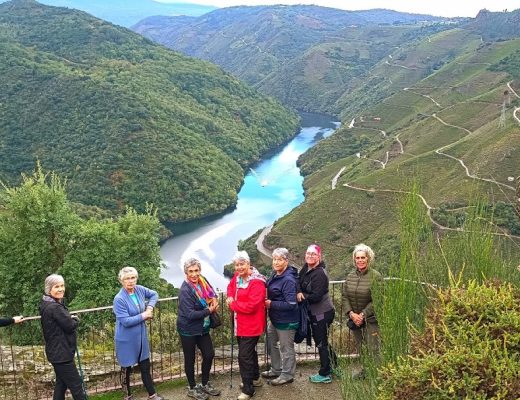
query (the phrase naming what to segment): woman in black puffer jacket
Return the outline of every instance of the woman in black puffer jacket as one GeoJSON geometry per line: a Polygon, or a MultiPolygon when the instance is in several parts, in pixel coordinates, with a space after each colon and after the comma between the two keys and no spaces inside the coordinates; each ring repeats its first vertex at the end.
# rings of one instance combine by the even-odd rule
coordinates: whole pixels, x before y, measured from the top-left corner
{"type": "Polygon", "coordinates": [[[56,382],[54,390],[53,400],[64,400],[67,387],[75,400],[82,400],[86,399],[86,395],[83,389],[82,381],[76,368],[74,361],[74,356],[76,348],[76,331],[78,324],[78,318],[74,315],[71,316],[63,302],[65,290],[64,278],[60,275],[52,274],[45,279],[45,293],[39,307],[41,317],[41,321],[45,342],[45,350],[47,358],[53,366],[56,376],[56,382]]]}

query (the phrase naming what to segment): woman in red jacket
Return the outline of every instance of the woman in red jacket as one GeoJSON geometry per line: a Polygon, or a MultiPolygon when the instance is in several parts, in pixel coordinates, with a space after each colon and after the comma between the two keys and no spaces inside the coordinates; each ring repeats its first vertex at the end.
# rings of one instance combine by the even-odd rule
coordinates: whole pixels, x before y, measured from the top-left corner
{"type": "Polygon", "coordinates": [[[265,277],[250,265],[250,260],[246,251],[238,251],[233,258],[235,273],[227,288],[227,304],[234,315],[234,333],[237,337],[239,352],[238,357],[240,373],[242,380],[242,391],[237,400],[248,400],[255,394],[254,383],[260,382],[260,374],[256,346],[260,337],[264,333],[266,320],[265,315],[265,300],[266,296],[265,277]]]}

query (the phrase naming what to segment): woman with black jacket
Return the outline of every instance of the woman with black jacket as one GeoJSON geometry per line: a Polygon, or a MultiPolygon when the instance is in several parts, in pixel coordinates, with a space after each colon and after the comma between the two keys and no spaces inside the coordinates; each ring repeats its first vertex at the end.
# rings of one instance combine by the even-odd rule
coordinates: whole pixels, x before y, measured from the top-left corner
{"type": "Polygon", "coordinates": [[[329,280],[324,263],[321,259],[321,248],[315,244],[308,246],[305,256],[305,263],[299,273],[300,292],[296,295],[299,302],[306,300],[309,306],[310,323],[313,339],[318,350],[320,362],[320,369],[318,373],[309,377],[309,380],[314,383],[328,383],[332,382],[332,364],[335,364],[337,358],[333,349],[329,346],[328,339],[328,334],[329,328],[333,321],[335,314],[335,310],[329,295],[329,280]]]}
{"type": "Polygon", "coordinates": [[[190,258],[184,264],[184,270],[186,277],[180,288],[177,324],[177,330],[180,336],[184,357],[185,371],[189,385],[187,395],[197,400],[205,400],[210,395],[216,396],[220,395],[220,390],[212,386],[209,380],[209,376],[215,352],[210,334],[210,314],[217,312],[219,306],[216,292],[201,274],[201,262],[195,258],[190,258]],[[201,384],[195,384],[195,360],[196,346],[202,353],[202,371],[201,384]]]}
{"type": "Polygon", "coordinates": [[[39,306],[42,328],[45,341],[45,352],[48,360],[53,366],[56,376],[56,382],[53,396],[53,400],[64,400],[67,387],[75,400],[83,400],[87,398],[83,388],[82,381],[75,365],[74,356],[76,349],[76,331],[78,324],[77,316],[71,315],[63,302],[65,290],[64,278],[60,275],[52,274],[45,279],[45,293],[39,306]]]}

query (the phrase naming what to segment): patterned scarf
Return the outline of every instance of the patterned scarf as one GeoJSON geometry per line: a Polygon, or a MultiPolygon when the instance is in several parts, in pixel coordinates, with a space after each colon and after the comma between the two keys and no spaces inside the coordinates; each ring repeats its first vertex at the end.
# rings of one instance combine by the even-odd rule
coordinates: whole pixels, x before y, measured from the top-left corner
{"type": "Polygon", "coordinates": [[[195,285],[190,281],[187,282],[191,285],[193,291],[197,297],[200,303],[205,307],[209,306],[207,302],[210,298],[216,298],[217,296],[213,288],[201,274],[198,281],[195,285]]]}

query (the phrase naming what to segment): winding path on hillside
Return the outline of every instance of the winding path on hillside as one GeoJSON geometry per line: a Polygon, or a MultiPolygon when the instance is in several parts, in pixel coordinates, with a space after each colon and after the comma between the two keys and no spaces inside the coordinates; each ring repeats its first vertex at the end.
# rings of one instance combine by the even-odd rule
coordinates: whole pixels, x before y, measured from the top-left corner
{"type": "Polygon", "coordinates": [[[333,190],[336,188],[337,182],[342,173],[345,171],[346,167],[344,165],[339,171],[333,178],[331,182],[331,189],[333,190]]]}
{"type": "Polygon", "coordinates": [[[266,236],[270,233],[273,227],[273,223],[262,230],[262,231],[255,242],[256,247],[259,252],[270,258],[271,258],[272,254],[272,252],[264,246],[264,240],[266,236]]]}
{"type": "MultiPolygon", "coordinates": [[[[520,111],[520,107],[515,107],[513,114],[514,119],[520,124],[520,117],[516,115],[520,111]]],[[[512,81],[511,81],[507,83],[507,85],[508,89],[518,98],[520,98],[520,95],[513,89],[511,85],[512,81]]]]}
{"type": "MultiPolygon", "coordinates": [[[[461,166],[465,169],[466,175],[470,178],[487,182],[495,184],[506,188],[511,190],[516,191],[516,188],[497,181],[493,179],[482,178],[470,173],[469,169],[465,164],[463,160],[443,152],[444,150],[453,146],[458,143],[464,139],[464,137],[455,142],[441,147],[441,148],[435,150],[435,153],[449,158],[459,162],[461,166]]],[[[466,128],[447,123],[435,114],[432,114],[432,117],[447,126],[462,130],[469,134],[473,133],[466,128]]]]}
{"type": "MultiPolygon", "coordinates": [[[[418,196],[427,209],[427,215],[431,222],[438,228],[446,231],[465,232],[465,230],[461,228],[451,228],[440,224],[434,220],[431,214],[432,210],[438,209],[429,205],[424,197],[420,194],[414,194],[418,196]]],[[[408,191],[390,189],[386,189],[362,188],[345,182],[344,186],[351,189],[356,190],[373,193],[380,192],[394,193],[405,194],[412,194],[412,192],[408,191]]],[[[496,236],[501,236],[509,238],[520,239],[520,236],[508,234],[509,233],[493,232],[491,233],[496,236]]],[[[496,227],[498,226],[488,221],[488,222],[496,227]]]]}
{"type": "MultiPolygon", "coordinates": [[[[469,169],[465,164],[463,160],[443,152],[445,150],[455,145],[465,139],[466,135],[456,141],[436,149],[434,152],[439,155],[447,157],[456,161],[464,168],[466,175],[470,178],[487,182],[492,183],[511,190],[516,191],[516,188],[497,181],[493,179],[482,178],[470,173],[469,169]]],[[[442,230],[463,232],[463,228],[451,228],[440,224],[432,218],[431,211],[435,209],[435,208],[429,205],[424,197],[420,194],[415,194],[421,199],[427,210],[428,217],[433,225],[442,230]]],[[[385,192],[407,194],[412,194],[408,191],[389,189],[368,189],[355,186],[349,183],[346,183],[342,185],[351,189],[374,193],[377,192],[385,192]]],[[[431,116],[444,125],[457,129],[462,130],[468,134],[472,134],[472,131],[466,128],[448,123],[440,118],[435,113],[431,116]]],[[[520,236],[512,235],[507,233],[493,232],[494,235],[520,239],[520,236]]],[[[520,124],[520,120],[516,114],[520,110],[520,107],[516,107],[513,114],[515,118],[520,124]]],[[[519,98],[519,96],[510,85],[511,81],[507,85],[510,90],[519,98]]],[[[435,103],[440,106],[432,97],[427,97],[435,103]]],[[[400,144],[403,151],[401,141],[396,137],[400,144]]],[[[355,120],[353,120],[351,124],[353,126],[355,120]]],[[[418,94],[409,90],[407,90],[413,93],[418,94]]]]}
{"type": "Polygon", "coordinates": [[[406,91],[426,98],[433,102],[434,104],[440,108],[442,108],[442,106],[434,99],[431,96],[422,94],[414,91],[410,88],[406,87],[402,89],[404,90],[402,91],[406,91]]]}

